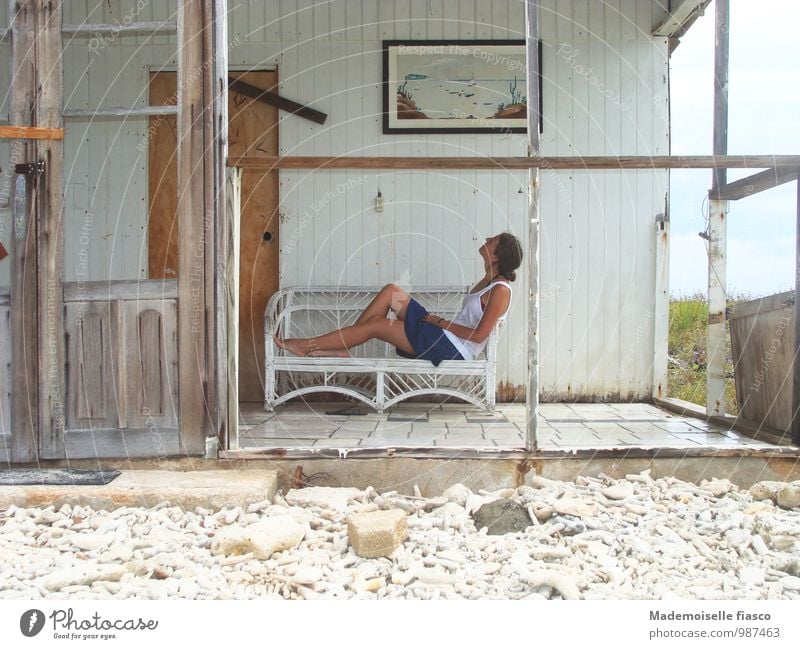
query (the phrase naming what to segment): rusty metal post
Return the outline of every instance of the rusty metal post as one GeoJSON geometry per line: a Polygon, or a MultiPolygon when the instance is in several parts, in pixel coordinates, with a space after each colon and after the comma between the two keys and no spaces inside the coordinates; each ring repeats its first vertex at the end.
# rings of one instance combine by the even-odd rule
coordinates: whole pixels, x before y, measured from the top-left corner
{"type": "Polygon", "coordinates": [[[653,398],[664,399],[668,397],[668,342],[669,320],[669,239],[670,225],[668,215],[659,213],[656,218],[655,227],[656,273],[654,307],[654,340],[653,381],[652,394],[653,398]]]}

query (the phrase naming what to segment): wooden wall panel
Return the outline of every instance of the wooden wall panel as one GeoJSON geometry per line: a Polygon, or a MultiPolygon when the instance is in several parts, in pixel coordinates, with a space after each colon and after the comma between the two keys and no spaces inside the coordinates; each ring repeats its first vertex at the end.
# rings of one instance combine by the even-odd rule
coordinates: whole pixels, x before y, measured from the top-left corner
{"type": "Polygon", "coordinates": [[[115,305],[109,302],[77,302],[65,304],[65,319],[67,374],[66,388],[67,400],[67,429],[108,429],[120,426],[116,393],[118,385],[117,365],[113,356],[120,348],[115,316],[115,305]]]}
{"type": "Polygon", "coordinates": [[[123,302],[120,306],[122,315],[124,366],[124,407],[127,429],[147,429],[151,427],[177,427],[177,310],[175,301],[141,300],[123,302]]]}
{"type": "MultiPolygon", "coordinates": [[[[69,431],[90,430],[107,432],[111,430],[146,431],[177,428],[177,313],[175,300],[137,299],[134,293],[126,299],[70,301],[66,304],[67,395],[67,427],[69,431]]],[[[112,286],[109,296],[120,298],[124,296],[112,286]]]]}

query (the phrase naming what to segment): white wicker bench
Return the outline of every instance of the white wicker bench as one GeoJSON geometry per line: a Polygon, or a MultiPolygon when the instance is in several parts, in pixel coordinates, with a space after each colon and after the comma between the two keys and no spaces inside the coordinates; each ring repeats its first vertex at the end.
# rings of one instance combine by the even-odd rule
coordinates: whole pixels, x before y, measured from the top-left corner
{"type": "MultiPolygon", "coordinates": [[[[408,359],[397,355],[394,346],[382,341],[374,340],[350,350],[351,358],[295,356],[276,346],[271,335],[276,333],[282,338],[312,337],[353,323],[379,290],[375,287],[349,286],[345,287],[310,287],[281,289],[270,298],[265,315],[265,408],[269,411],[291,398],[311,393],[334,392],[352,397],[381,412],[399,402],[414,396],[427,395],[445,395],[464,400],[493,413],[495,404],[497,337],[502,320],[493,330],[482,353],[473,361],[459,360],[442,361],[438,367],[424,359],[408,359]]],[[[431,313],[452,317],[460,310],[463,299],[470,287],[434,287],[413,290],[409,293],[431,313]]]]}

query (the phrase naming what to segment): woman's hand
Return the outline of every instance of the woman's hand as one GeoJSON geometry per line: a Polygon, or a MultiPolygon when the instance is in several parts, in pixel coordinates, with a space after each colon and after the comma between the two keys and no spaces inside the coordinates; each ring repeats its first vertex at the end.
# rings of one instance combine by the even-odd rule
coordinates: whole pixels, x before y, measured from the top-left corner
{"type": "Polygon", "coordinates": [[[434,325],[443,328],[447,325],[448,321],[439,316],[432,314],[426,314],[422,319],[423,321],[434,325]]]}

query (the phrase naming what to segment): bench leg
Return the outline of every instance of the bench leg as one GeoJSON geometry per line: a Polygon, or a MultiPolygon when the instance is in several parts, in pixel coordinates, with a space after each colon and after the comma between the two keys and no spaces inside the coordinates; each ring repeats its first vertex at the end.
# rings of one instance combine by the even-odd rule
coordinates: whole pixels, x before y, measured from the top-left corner
{"type": "Polygon", "coordinates": [[[384,373],[380,371],[376,373],[376,407],[378,413],[383,413],[384,409],[385,398],[384,387],[384,373]]]}

